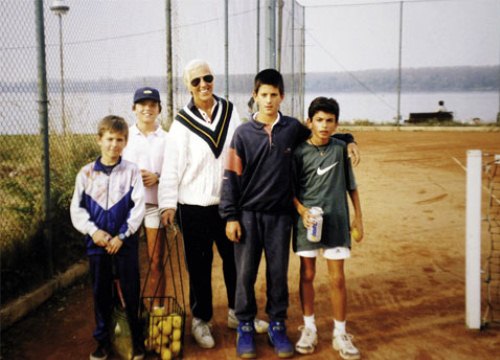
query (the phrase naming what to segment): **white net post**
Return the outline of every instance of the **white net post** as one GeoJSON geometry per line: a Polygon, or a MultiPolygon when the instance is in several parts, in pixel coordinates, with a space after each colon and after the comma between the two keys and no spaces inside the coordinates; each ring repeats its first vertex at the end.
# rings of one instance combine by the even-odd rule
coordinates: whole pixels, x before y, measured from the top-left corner
{"type": "Polygon", "coordinates": [[[481,246],[481,204],[482,154],[480,150],[467,150],[467,157],[466,194],[466,260],[465,272],[466,292],[466,326],[471,329],[479,329],[481,325],[481,285],[480,268],[481,246]]]}

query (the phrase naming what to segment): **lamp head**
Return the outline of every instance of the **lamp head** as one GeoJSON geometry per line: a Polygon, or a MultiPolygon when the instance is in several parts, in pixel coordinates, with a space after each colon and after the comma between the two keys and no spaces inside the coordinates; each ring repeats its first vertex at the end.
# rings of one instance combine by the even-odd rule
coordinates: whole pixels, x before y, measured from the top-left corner
{"type": "Polygon", "coordinates": [[[67,5],[65,0],[53,0],[51,5],[50,6],[50,10],[57,14],[59,14],[63,15],[67,12],[69,11],[69,6],[67,5]]]}

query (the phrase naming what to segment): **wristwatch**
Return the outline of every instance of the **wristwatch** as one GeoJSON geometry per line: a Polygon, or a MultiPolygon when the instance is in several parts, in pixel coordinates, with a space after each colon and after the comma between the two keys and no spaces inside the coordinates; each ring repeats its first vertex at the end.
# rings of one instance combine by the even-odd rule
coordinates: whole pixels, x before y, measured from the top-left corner
{"type": "Polygon", "coordinates": [[[123,233],[120,233],[118,236],[118,238],[122,241],[124,241],[126,237],[127,236],[123,233]]]}

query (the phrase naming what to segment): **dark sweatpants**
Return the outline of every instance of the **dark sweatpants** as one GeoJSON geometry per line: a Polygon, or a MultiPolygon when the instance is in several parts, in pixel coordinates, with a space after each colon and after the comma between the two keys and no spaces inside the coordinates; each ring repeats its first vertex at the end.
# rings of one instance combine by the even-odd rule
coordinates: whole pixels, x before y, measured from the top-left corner
{"type": "Polygon", "coordinates": [[[186,260],[189,274],[190,294],[190,306],[193,317],[208,321],[212,318],[213,313],[212,298],[212,284],[211,280],[213,256],[213,247],[214,241],[223,263],[223,273],[226,287],[228,302],[228,307],[234,309],[235,301],[236,274],[233,243],[225,236],[225,222],[218,213],[218,205],[210,206],[183,205],[179,203],[178,212],[180,225],[183,235],[186,260]]]}
{"type": "Polygon", "coordinates": [[[240,222],[242,228],[243,236],[239,243],[235,243],[235,258],[237,270],[236,305],[236,316],[241,321],[250,321],[254,319],[257,313],[257,308],[254,288],[263,249],[266,257],[266,290],[267,296],[266,311],[271,321],[283,321],[287,318],[288,296],[287,278],[290,247],[291,219],[289,215],[278,215],[258,212],[242,211],[240,222]]]}
{"type": "Polygon", "coordinates": [[[94,310],[96,325],[93,335],[96,340],[101,343],[110,341],[110,329],[113,307],[117,300],[113,299],[114,285],[112,262],[115,261],[116,271],[120,280],[120,284],[126,306],[126,311],[132,334],[134,347],[143,346],[143,338],[141,325],[139,321],[138,314],[140,299],[140,280],[138,260],[138,250],[137,245],[126,249],[128,251],[120,251],[113,256],[107,254],[97,255],[89,255],[89,263],[92,282],[94,301],[94,310]]]}

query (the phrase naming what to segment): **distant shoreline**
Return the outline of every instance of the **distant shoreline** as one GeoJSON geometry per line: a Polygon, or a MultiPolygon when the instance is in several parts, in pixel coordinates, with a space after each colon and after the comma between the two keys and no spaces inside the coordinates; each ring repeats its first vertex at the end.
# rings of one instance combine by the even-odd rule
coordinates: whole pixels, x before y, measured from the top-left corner
{"type": "Polygon", "coordinates": [[[380,131],[393,131],[416,132],[438,132],[440,131],[445,132],[500,132],[500,125],[480,126],[414,126],[402,125],[398,126],[394,125],[377,126],[377,125],[372,126],[356,125],[343,125],[341,122],[337,131],[339,132],[348,131],[371,131],[375,132],[380,131]]]}

